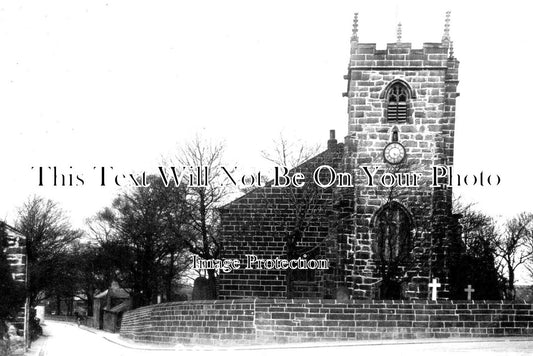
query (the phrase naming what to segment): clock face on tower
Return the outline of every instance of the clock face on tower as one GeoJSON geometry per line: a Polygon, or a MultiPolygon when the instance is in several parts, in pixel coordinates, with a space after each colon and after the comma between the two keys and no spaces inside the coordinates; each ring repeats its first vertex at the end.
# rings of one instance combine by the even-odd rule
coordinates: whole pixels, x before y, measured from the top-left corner
{"type": "Polygon", "coordinates": [[[383,153],[385,161],[391,164],[398,164],[402,162],[405,157],[406,153],[404,146],[401,143],[397,142],[390,142],[384,149],[383,153]]]}

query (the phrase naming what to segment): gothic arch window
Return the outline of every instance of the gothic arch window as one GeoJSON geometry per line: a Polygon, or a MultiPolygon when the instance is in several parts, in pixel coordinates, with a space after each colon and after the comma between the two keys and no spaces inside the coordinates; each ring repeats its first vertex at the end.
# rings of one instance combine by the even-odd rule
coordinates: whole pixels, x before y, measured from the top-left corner
{"type": "Polygon", "coordinates": [[[409,259],[413,246],[412,231],[413,227],[413,223],[411,215],[405,207],[397,202],[390,202],[381,207],[375,215],[373,224],[375,232],[373,244],[373,252],[376,259],[383,264],[392,264],[398,267],[402,265],[409,259]]]}
{"type": "Polygon", "coordinates": [[[391,87],[387,96],[387,120],[389,121],[402,122],[406,121],[407,117],[408,106],[408,93],[406,88],[403,84],[398,82],[391,87]]]}
{"type": "Polygon", "coordinates": [[[401,299],[406,297],[405,293],[408,281],[406,272],[412,268],[412,264],[414,260],[411,253],[413,249],[413,243],[412,230],[414,226],[412,216],[408,210],[401,204],[395,201],[391,201],[380,208],[374,215],[371,222],[372,226],[372,246],[373,258],[379,280],[375,290],[378,299],[401,299]]]}
{"type": "Polygon", "coordinates": [[[386,100],[386,106],[385,115],[388,122],[402,123],[408,121],[410,117],[411,99],[415,97],[414,93],[407,83],[405,81],[397,79],[391,82],[381,94],[381,98],[386,100]]]}

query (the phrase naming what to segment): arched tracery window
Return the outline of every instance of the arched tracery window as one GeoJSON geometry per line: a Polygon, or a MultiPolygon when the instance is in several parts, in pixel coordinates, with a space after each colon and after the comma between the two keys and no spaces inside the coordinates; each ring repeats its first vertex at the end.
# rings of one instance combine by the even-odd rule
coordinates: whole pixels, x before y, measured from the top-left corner
{"type": "Polygon", "coordinates": [[[413,226],[411,217],[408,211],[400,204],[396,202],[391,202],[382,207],[375,217],[374,226],[376,232],[373,247],[373,251],[375,256],[379,261],[387,263],[392,263],[396,265],[401,265],[408,260],[412,249],[412,231],[413,226]]]}
{"type": "Polygon", "coordinates": [[[408,104],[410,98],[409,94],[409,90],[404,83],[398,81],[392,85],[389,89],[387,93],[387,120],[389,121],[402,122],[406,122],[408,115],[408,104]]]}

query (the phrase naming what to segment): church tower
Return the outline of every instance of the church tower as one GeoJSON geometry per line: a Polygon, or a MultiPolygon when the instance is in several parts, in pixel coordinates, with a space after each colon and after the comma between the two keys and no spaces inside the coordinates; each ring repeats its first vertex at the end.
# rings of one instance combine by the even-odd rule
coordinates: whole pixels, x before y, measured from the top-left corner
{"type": "Polygon", "coordinates": [[[447,11],[444,32],[440,42],[426,43],[419,49],[412,48],[411,43],[402,41],[401,24],[398,25],[396,42],[387,44],[386,49],[377,49],[375,43],[360,43],[358,33],[358,15],[355,14],[347,79],[347,92],[342,94],[348,98],[348,135],[345,141],[345,165],[348,170],[357,172],[353,202],[352,231],[346,235],[347,250],[345,275],[355,298],[377,298],[386,299],[409,298],[427,298],[429,281],[436,277],[441,285],[439,296],[446,297],[449,290],[449,252],[453,237],[457,232],[457,221],[452,215],[452,187],[431,185],[436,167],[453,165],[455,118],[459,61],[455,58],[449,32],[450,15],[447,11]],[[374,178],[369,183],[369,174],[374,178]]]}

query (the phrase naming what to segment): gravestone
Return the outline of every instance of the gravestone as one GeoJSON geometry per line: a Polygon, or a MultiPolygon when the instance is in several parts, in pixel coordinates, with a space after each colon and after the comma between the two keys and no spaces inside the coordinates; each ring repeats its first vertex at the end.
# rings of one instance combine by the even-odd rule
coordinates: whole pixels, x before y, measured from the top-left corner
{"type": "Polygon", "coordinates": [[[339,287],[336,291],[335,295],[335,299],[342,302],[345,302],[350,300],[350,290],[346,287],[339,287]]]}
{"type": "Polygon", "coordinates": [[[467,293],[467,300],[472,300],[472,293],[475,292],[475,288],[474,290],[470,284],[463,290],[467,293]]]}
{"type": "Polygon", "coordinates": [[[209,300],[216,299],[215,287],[212,282],[208,279],[204,277],[197,277],[194,282],[192,294],[192,300],[209,300]]]}
{"type": "Polygon", "coordinates": [[[432,283],[428,284],[428,286],[431,290],[431,300],[435,301],[437,300],[438,288],[441,287],[441,284],[437,282],[439,281],[437,279],[433,278],[432,281],[432,283]]]}

